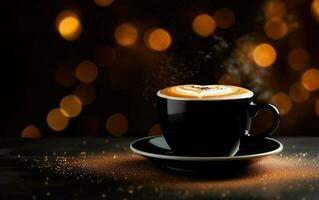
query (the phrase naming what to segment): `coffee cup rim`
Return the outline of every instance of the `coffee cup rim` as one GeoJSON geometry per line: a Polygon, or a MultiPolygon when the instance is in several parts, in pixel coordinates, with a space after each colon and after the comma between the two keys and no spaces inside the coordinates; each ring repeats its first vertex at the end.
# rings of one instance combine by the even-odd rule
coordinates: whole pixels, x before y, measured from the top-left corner
{"type": "MultiPolygon", "coordinates": [[[[158,90],[157,95],[157,96],[162,98],[174,100],[189,101],[219,101],[224,100],[222,101],[232,100],[249,99],[253,97],[254,95],[254,93],[250,90],[246,88],[243,89],[245,89],[249,92],[248,93],[232,97],[231,98],[227,97],[223,97],[223,96],[215,98],[194,98],[178,97],[174,97],[166,95],[161,93],[161,90],[158,90]]],[[[234,87],[238,87],[240,86],[236,86],[234,87]]],[[[242,88],[244,87],[239,87],[242,88]]],[[[231,86],[230,84],[229,86],[231,86]]]]}

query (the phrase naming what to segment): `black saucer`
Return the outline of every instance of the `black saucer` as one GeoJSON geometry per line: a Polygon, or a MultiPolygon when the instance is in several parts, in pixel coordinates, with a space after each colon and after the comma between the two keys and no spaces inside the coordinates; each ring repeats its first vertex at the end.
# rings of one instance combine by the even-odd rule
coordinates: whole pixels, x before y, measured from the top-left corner
{"type": "Polygon", "coordinates": [[[177,155],[173,152],[171,150],[167,144],[163,136],[151,136],[138,139],[131,143],[130,148],[132,151],[142,156],[150,159],[154,161],[171,169],[182,171],[196,171],[219,170],[237,170],[242,169],[253,163],[257,162],[263,158],[280,153],[283,149],[283,145],[278,141],[274,139],[269,138],[265,138],[261,141],[250,144],[242,144],[238,152],[234,156],[216,157],[213,156],[209,157],[210,156],[201,157],[197,156],[177,155]]]}

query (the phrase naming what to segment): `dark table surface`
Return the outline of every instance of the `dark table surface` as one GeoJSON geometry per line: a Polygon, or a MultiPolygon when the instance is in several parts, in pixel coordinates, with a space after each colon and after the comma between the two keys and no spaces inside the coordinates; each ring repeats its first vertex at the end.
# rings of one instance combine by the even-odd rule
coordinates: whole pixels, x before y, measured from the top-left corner
{"type": "Polygon", "coordinates": [[[284,144],[284,149],[281,154],[265,159],[251,166],[241,173],[236,175],[223,174],[216,176],[209,176],[186,173],[179,173],[163,168],[144,158],[132,153],[129,149],[129,143],[137,138],[52,138],[37,140],[7,139],[0,139],[0,199],[128,199],[246,199],[256,199],[319,200],[319,138],[276,138],[284,144]]]}

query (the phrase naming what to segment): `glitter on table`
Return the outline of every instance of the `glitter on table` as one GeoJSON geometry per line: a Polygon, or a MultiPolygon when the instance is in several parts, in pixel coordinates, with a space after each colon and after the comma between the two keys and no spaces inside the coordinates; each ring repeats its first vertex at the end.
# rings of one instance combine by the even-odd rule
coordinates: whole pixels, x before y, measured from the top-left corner
{"type": "Polygon", "coordinates": [[[13,140],[7,143],[9,147],[2,150],[1,158],[7,163],[7,167],[2,166],[1,175],[5,178],[1,182],[2,194],[9,198],[14,186],[23,188],[20,196],[31,198],[42,198],[46,196],[53,198],[82,198],[86,197],[108,199],[147,199],[151,197],[161,199],[201,199],[214,198],[237,199],[247,198],[264,199],[296,199],[313,200],[318,199],[319,193],[319,138],[279,138],[283,143],[285,148],[282,154],[266,159],[253,165],[240,174],[229,174],[217,173],[206,176],[186,173],[178,173],[160,167],[152,162],[129,151],[128,147],[133,138],[124,139],[48,139],[41,143],[34,141],[24,142],[24,150],[20,149],[21,144],[13,140]],[[4,186],[4,180],[10,183],[4,186]]]}

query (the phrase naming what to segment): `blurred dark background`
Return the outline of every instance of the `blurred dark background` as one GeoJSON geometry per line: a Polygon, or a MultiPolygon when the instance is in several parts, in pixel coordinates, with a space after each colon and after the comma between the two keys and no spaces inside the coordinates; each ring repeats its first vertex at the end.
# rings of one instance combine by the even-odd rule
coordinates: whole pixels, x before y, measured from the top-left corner
{"type": "MultiPolygon", "coordinates": [[[[282,116],[281,124],[276,136],[319,136],[319,0],[314,0],[218,1],[206,0],[164,1],[94,0],[78,1],[74,0],[44,1],[26,1],[11,1],[4,3],[3,29],[2,92],[3,102],[2,127],[1,136],[8,137],[102,136],[153,135],[161,133],[156,119],[155,102],[156,91],[167,86],[189,83],[202,84],[226,84],[239,85],[250,89],[256,93],[256,102],[271,102],[279,108],[282,116]]],[[[269,125],[272,116],[266,112],[255,119],[253,131],[257,131],[269,125]]]]}

